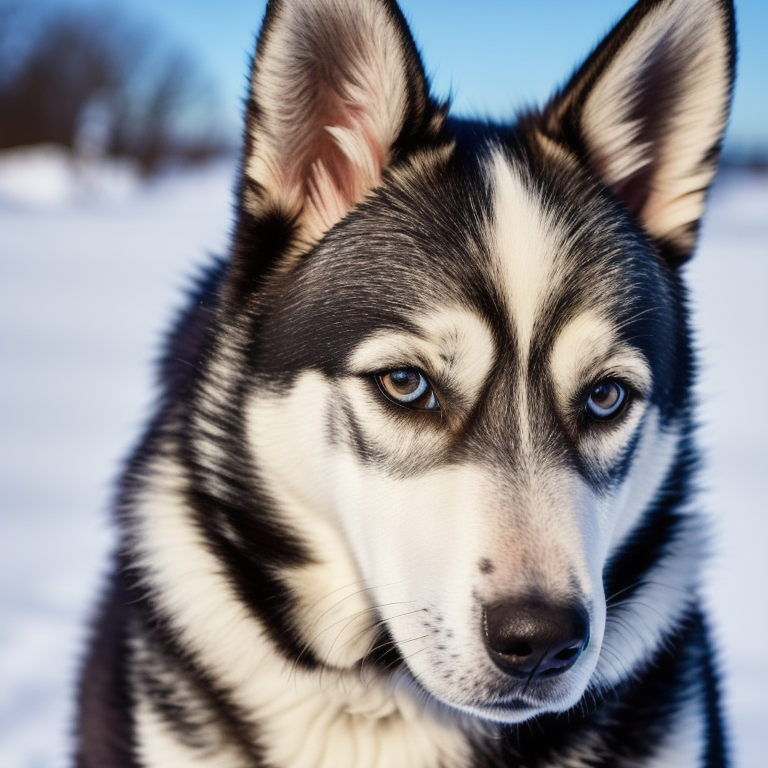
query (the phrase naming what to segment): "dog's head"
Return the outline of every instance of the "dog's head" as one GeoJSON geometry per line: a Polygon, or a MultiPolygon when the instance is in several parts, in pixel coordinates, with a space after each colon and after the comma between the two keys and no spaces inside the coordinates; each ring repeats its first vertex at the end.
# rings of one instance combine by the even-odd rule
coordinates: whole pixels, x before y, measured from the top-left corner
{"type": "MultiPolygon", "coordinates": [[[[641,0],[541,113],[526,115],[514,128],[455,122],[431,99],[417,51],[397,6],[386,0],[279,0],[268,8],[253,67],[238,221],[232,259],[221,290],[219,337],[208,361],[207,407],[241,437],[238,457],[259,500],[258,526],[230,518],[239,547],[259,546],[259,566],[281,589],[279,642],[309,663],[406,669],[417,686],[449,705],[495,720],[513,721],[574,706],[590,684],[611,684],[647,659],[686,607],[699,551],[695,523],[682,505],[690,468],[688,452],[691,358],[679,267],[691,253],[726,120],[733,68],[732,9],[726,0],[641,0]]],[[[227,483],[233,456],[203,456],[227,483]]]]}

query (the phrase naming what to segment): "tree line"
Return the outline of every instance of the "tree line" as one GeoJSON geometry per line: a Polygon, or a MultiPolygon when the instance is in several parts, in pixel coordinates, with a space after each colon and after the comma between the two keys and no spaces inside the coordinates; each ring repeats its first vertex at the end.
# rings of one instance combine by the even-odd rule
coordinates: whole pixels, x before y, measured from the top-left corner
{"type": "Polygon", "coordinates": [[[93,8],[59,8],[0,0],[0,149],[45,143],[60,144],[76,155],[134,159],[143,173],[149,175],[172,162],[198,162],[229,149],[229,140],[221,123],[217,123],[217,93],[188,53],[166,41],[157,31],[142,25],[116,11],[93,8]]]}

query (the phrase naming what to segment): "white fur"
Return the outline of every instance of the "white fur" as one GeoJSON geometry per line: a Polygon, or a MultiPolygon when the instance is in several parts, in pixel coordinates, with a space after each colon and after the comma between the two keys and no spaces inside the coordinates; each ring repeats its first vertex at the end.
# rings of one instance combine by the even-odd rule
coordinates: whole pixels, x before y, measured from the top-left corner
{"type": "Polygon", "coordinates": [[[661,746],[643,768],[700,768],[706,757],[706,732],[704,708],[701,698],[695,696],[689,700],[685,704],[677,714],[672,728],[661,746]]]}
{"type": "Polygon", "coordinates": [[[608,651],[603,654],[597,680],[615,685],[637,664],[646,661],[663,642],[670,628],[699,597],[698,592],[702,559],[705,551],[705,537],[701,521],[693,513],[685,521],[675,541],[666,549],[664,558],[643,576],[643,584],[632,596],[622,600],[620,594],[611,601],[619,607],[612,608],[603,642],[608,651]]]}
{"type": "MultiPolygon", "coordinates": [[[[557,258],[565,243],[565,236],[551,216],[547,215],[536,195],[527,185],[517,169],[497,150],[492,153],[488,169],[488,181],[493,192],[494,202],[493,228],[488,234],[489,243],[496,260],[496,267],[507,301],[507,308],[512,320],[517,342],[517,352],[522,370],[527,367],[533,330],[542,302],[557,282],[557,258]]],[[[520,440],[526,449],[530,449],[527,378],[523,375],[516,383],[516,408],[519,415],[520,440]]]]}
{"type": "Polygon", "coordinates": [[[293,590],[298,602],[306,644],[325,664],[350,669],[371,649],[373,626],[378,618],[373,609],[367,585],[362,579],[348,545],[333,515],[333,471],[332,449],[328,445],[327,409],[333,406],[335,399],[332,387],[319,372],[305,372],[288,396],[255,396],[248,408],[248,432],[266,490],[279,507],[284,523],[311,546],[315,562],[297,569],[287,570],[283,579],[293,590]]]}
{"type": "Polygon", "coordinates": [[[508,301],[507,308],[513,320],[518,344],[518,353],[523,364],[527,362],[533,327],[544,297],[550,294],[552,285],[557,283],[557,257],[564,245],[565,235],[543,209],[542,205],[514,167],[497,149],[492,154],[488,170],[489,181],[494,197],[494,212],[493,229],[489,234],[489,241],[495,257],[500,281],[508,301]]]}
{"type": "Polygon", "coordinates": [[[639,442],[632,461],[632,467],[628,476],[612,501],[620,511],[613,526],[610,542],[610,550],[615,550],[638,525],[642,515],[650,506],[670,469],[678,451],[680,437],[678,424],[672,423],[664,423],[657,407],[651,405],[644,415],[639,442]]]}
{"type": "MultiPolygon", "coordinates": [[[[167,612],[187,649],[212,673],[238,706],[257,722],[261,745],[270,764],[300,768],[386,768],[392,765],[461,768],[467,764],[469,748],[464,733],[450,716],[423,701],[411,691],[408,681],[395,673],[389,678],[353,671],[316,675],[291,666],[272,646],[259,623],[239,600],[215,556],[209,551],[182,502],[185,480],[169,458],[156,461],[152,481],[141,502],[135,550],[151,575],[159,605],[167,612]]],[[[150,739],[150,750],[172,750],[156,717],[144,709],[142,727],[150,739]]],[[[239,768],[239,763],[222,751],[217,767],[239,768]]]]}
{"type": "MultiPolygon", "coordinates": [[[[587,595],[600,588],[599,573],[590,557],[590,534],[580,520],[586,511],[577,503],[579,493],[567,493],[562,478],[527,478],[533,489],[519,501],[481,468],[467,464],[435,469],[417,477],[394,479],[373,468],[362,469],[350,450],[338,470],[339,496],[335,505],[357,555],[364,578],[383,614],[413,673],[437,698],[485,717],[518,721],[532,716],[543,704],[532,704],[530,710],[494,714],[479,703],[494,700],[488,689],[505,678],[493,665],[483,645],[477,594],[488,602],[511,589],[524,592],[534,579],[553,594],[568,593],[571,572],[576,571],[587,595]],[[492,558],[498,569],[488,586],[483,583],[476,564],[485,556],[492,558]],[[449,658],[454,677],[444,680],[441,666],[449,658]],[[442,623],[436,627],[434,617],[441,617],[442,623]],[[468,679],[460,683],[461,672],[468,679]]],[[[594,666],[602,628],[602,611],[599,604],[593,614],[595,646],[580,659],[544,708],[565,709],[578,700],[594,666]]]]}

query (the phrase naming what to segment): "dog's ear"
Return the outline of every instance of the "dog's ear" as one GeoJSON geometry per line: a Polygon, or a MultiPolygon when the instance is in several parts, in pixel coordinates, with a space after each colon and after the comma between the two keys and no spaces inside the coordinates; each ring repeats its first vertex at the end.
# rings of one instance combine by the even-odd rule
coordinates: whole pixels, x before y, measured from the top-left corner
{"type": "Polygon", "coordinates": [[[682,263],[693,250],[708,187],[714,175],[731,98],[735,58],[733,6],[731,0],[641,0],[623,18],[550,104],[545,114],[545,130],[553,138],[570,146],[641,222],[672,265],[682,263]]]}
{"type": "Polygon", "coordinates": [[[243,200],[245,211],[259,218],[275,213],[293,222],[299,243],[315,243],[380,181],[383,169],[428,123],[432,109],[422,65],[414,43],[396,3],[389,0],[270,0],[253,62],[247,118],[243,200]]]}

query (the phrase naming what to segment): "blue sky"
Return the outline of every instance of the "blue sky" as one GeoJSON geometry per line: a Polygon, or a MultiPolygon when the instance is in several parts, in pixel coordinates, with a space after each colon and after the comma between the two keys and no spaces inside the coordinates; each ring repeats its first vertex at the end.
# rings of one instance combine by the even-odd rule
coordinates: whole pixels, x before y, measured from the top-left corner
{"type": "MultiPolygon", "coordinates": [[[[454,112],[503,119],[512,116],[517,107],[543,102],[623,13],[633,4],[630,0],[482,0],[401,0],[437,96],[453,95],[454,112]]],[[[239,126],[248,63],[267,0],[50,0],[55,5],[119,6],[136,19],[156,23],[167,35],[199,58],[200,66],[221,91],[222,121],[236,131],[239,126]]],[[[740,151],[768,150],[768,0],[736,0],[739,47],[739,67],[733,115],[726,141],[728,149],[740,151]]]]}

